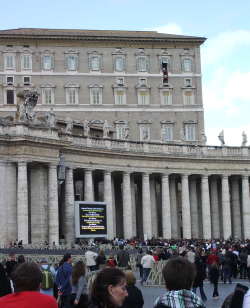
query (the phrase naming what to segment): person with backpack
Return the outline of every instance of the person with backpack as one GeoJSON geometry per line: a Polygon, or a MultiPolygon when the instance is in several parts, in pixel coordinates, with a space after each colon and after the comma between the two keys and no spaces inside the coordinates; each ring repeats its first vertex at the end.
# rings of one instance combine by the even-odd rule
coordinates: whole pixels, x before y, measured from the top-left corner
{"type": "Polygon", "coordinates": [[[42,279],[40,291],[41,293],[53,296],[53,290],[55,274],[55,271],[54,267],[49,265],[46,259],[42,259],[41,264],[40,262],[40,267],[42,274],[42,279]]]}
{"type": "Polygon", "coordinates": [[[61,302],[60,307],[63,308],[71,308],[71,299],[72,287],[71,283],[72,267],[72,258],[71,254],[67,253],[66,253],[63,258],[57,272],[56,277],[56,283],[58,290],[58,296],[60,296],[60,300],[61,302]]]}

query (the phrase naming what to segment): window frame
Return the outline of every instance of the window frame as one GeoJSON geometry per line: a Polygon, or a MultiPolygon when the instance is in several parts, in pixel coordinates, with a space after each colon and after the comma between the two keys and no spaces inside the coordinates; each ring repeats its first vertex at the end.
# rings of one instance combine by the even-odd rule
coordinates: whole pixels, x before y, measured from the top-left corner
{"type": "Polygon", "coordinates": [[[43,87],[41,93],[42,91],[42,104],[45,105],[49,106],[50,105],[54,105],[55,103],[55,99],[54,88],[52,87],[43,87]],[[46,95],[46,91],[47,91],[50,90],[51,92],[50,99],[51,97],[51,103],[47,103],[46,100],[47,100],[46,97],[47,93],[46,95]]]}
{"type": "Polygon", "coordinates": [[[183,92],[183,105],[195,105],[195,97],[193,89],[187,88],[189,89],[184,89],[183,92]],[[191,93],[191,95],[187,95],[187,93],[191,93]]]}
{"type": "Polygon", "coordinates": [[[93,105],[102,105],[102,93],[103,95],[102,87],[94,86],[92,87],[90,87],[90,104],[93,105]],[[95,95],[94,91],[98,90],[98,98],[99,102],[97,103],[95,103],[96,98],[95,97],[96,93],[95,95]]]}
{"type": "Polygon", "coordinates": [[[32,69],[32,54],[27,53],[23,53],[21,56],[21,70],[24,71],[31,71],[32,69]],[[30,67],[25,67],[26,58],[30,60],[28,60],[29,66],[30,67]]]}
{"type": "Polygon", "coordinates": [[[7,71],[12,71],[16,70],[16,57],[15,53],[8,53],[4,54],[4,70],[7,71]],[[7,57],[11,57],[12,59],[12,65],[11,67],[7,65],[8,63],[7,59],[9,58],[7,57]]]}
{"type": "Polygon", "coordinates": [[[78,105],[79,103],[79,87],[73,86],[69,86],[71,87],[65,87],[65,91],[66,103],[68,105],[78,105]],[[73,89],[74,91],[74,102],[72,102],[71,97],[71,93],[70,93],[73,89]]]}
{"type": "Polygon", "coordinates": [[[150,105],[150,91],[146,88],[142,88],[141,90],[141,88],[136,91],[138,92],[137,95],[138,105],[144,105],[142,106],[146,105],[146,106],[150,105]],[[143,95],[140,93],[144,92],[148,94],[147,95],[143,95]],[[145,98],[144,104],[142,98],[142,97],[146,97],[145,98]]]}
{"type": "Polygon", "coordinates": [[[78,54],[72,53],[67,53],[65,56],[66,60],[65,58],[66,62],[66,70],[70,72],[78,71],[78,54]],[[71,68],[69,64],[69,60],[70,58],[74,59],[74,61],[75,63],[73,68],[71,68]]]}
{"type": "Polygon", "coordinates": [[[170,142],[174,140],[174,123],[169,123],[165,124],[162,124],[161,129],[161,136],[162,142],[170,142]],[[168,133],[167,134],[163,131],[167,129],[168,129],[169,129],[168,133]],[[171,137],[167,138],[164,138],[164,136],[168,136],[167,135],[171,137]]]}
{"type": "Polygon", "coordinates": [[[54,55],[50,54],[43,54],[42,57],[42,70],[45,71],[52,71],[54,68],[54,55]],[[51,61],[50,66],[50,68],[46,68],[45,65],[45,59],[46,57],[50,57],[51,61]]]}
{"type": "Polygon", "coordinates": [[[173,96],[172,89],[168,88],[167,89],[163,89],[160,91],[161,99],[161,105],[166,106],[168,106],[173,104],[173,96]],[[163,94],[166,92],[168,92],[169,93],[168,98],[169,96],[168,103],[165,102],[165,96],[168,96],[163,94]]]}
{"type": "Polygon", "coordinates": [[[196,141],[197,135],[196,137],[197,133],[197,123],[184,123],[184,133],[185,141],[196,141]],[[192,127],[192,132],[191,130],[192,127]]]}

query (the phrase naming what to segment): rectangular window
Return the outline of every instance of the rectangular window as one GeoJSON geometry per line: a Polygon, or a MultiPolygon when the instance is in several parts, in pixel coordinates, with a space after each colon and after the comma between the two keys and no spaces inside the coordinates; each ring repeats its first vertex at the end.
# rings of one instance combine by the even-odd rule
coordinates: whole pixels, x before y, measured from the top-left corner
{"type": "Polygon", "coordinates": [[[138,94],[138,104],[141,105],[148,105],[149,103],[149,92],[147,91],[139,91],[138,94]]]}
{"type": "Polygon", "coordinates": [[[32,56],[28,54],[24,54],[23,56],[22,54],[22,69],[25,70],[31,70],[32,68],[32,56]]]}
{"type": "Polygon", "coordinates": [[[124,125],[116,125],[116,138],[119,139],[123,140],[126,139],[127,127],[124,125]]]}
{"type": "Polygon", "coordinates": [[[7,104],[11,104],[10,105],[14,104],[14,90],[7,90],[6,93],[6,100],[7,104]]]}
{"type": "Polygon", "coordinates": [[[8,54],[6,55],[5,56],[5,68],[6,70],[10,69],[11,70],[15,69],[15,58],[13,54],[8,54]]]}
{"type": "Polygon", "coordinates": [[[147,57],[145,56],[140,56],[138,57],[137,58],[137,70],[140,72],[147,72],[148,70],[148,64],[147,57]]]}
{"type": "Polygon", "coordinates": [[[51,55],[44,55],[43,58],[43,69],[46,70],[51,70],[53,66],[53,59],[51,55]]]}
{"type": "Polygon", "coordinates": [[[183,68],[184,72],[191,72],[192,70],[192,60],[188,58],[187,58],[183,60],[183,68]]]}
{"type": "Polygon", "coordinates": [[[171,105],[172,103],[172,92],[169,90],[164,90],[166,91],[162,91],[161,95],[162,94],[161,100],[162,98],[162,104],[165,105],[171,105]]]}
{"type": "Polygon", "coordinates": [[[150,127],[148,126],[140,126],[140,141],[149,141],[150,139],[150,127]]]}
{"type": "Polygon", "coordinates": [[[115,71],[120,72],[121,72],[125,70],[125,62],[123,57],[119,56],[120,57],[116,57],[115,60],[114,67],[115,71]]]}
{"type": "Polygon", "coordinates": [[[13,85],[14,83],[14,77],[12,76],[8,76],[7,75],[6,80],[7,85],[13,85]]]}
{"type": "Polygon", "coordinates": [[[184,86],[187,87],[192,87],[192,79],[190,78],[185,78],[184,82],[184,86]]]}
{"type": "Polygon", "coordinates": [[[29,86],[31,83],[31,77],[29,76],[24,76],[23,79],[23,83],[25,86],[29,86]]]}
{"type": "Polygon", "coordinates": [[[69,104],[78,104],[78,89],[76,88],[67,88],[66,91],[66,103],[69,104]]]}
{"type": "Polygon", "coordinates": [[[91,104],[97,105],[102,104],[102,92],[101,88],[91,88],[91,104]]]}
{"type": "Polygon", "coordinates": [[[46,104],[53,104],[53,96],[52,89],[50,88],[44,88],[43,91],[43,103],[46,104]]]}
{"type": "Polygon", "coordinates": [[[124,78],[122,77],[118,77],[116,80],[117,85],[122,86],[124,85],[124,78]]]}
{"type": "Polygon", "coordinates": [[[115,93],[115,104],[119,105],[126,104],[125,97],[125,91],[123,90],[117,90],[115,93]]]}
{"type": "Polygon", "coordinates": [[[188,141],[195,141],[196,139],[196,124],[185,124],[184,128],[185,140],[188,141]]]}
{"type": "Polygon", "coordinates": [[[145,78],[139,78],[139,86],[147,86],[147,79],[145,78]]]}
{"type": "Polygon", "coordinates": [[[187,105],[193,105],[194,103],[194,98],[193,91],[191,90],[187,90],[189,91],[184,91],[184,104],[187,105]]]}
{"type": "Polygon", "coordinates": [[[173,139],[173,125],[171,124],[167,124],[169,125],[164,125],[162,128],[162,141],[172,141],[173,139]]]}
{"type": "Polygon", "coordinates": [[[67,70],[72,71],[76,71],[77,69],[77,56],[75,55],[68,55],[67,58],[67,70]]]}
{"type": "Polygon", "coordinates": [[[93,71],[100,71],[100,57],[98,56],[91,56],[90,61],[90,69],[93,71]]]}

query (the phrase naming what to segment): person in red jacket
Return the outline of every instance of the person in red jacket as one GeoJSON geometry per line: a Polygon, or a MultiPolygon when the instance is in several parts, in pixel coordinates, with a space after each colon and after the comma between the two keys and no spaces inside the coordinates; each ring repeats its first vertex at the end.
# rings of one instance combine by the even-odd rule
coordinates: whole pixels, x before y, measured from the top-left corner
{"type": "Polygon", "coordinates": [[[207,263],[209,266],[209,268],[212,264],[216,263],[218,266],[219,262],[219,258],[217,254],[216,253],[216,249],[212,249],[210,254],[209,254],[207,259],[207,263]]]}
{"type": "Polygon", "coordinates": [[[43,294],[39,292],[42,279],[42,275],[41,271],[36,263],[24,263],[19,265],[13,273],[12,277],[15,289],[15,293],[4,296],[0,298],[0,308],[34,308],[32,307],[41,308],[58,308],[56,300],[51,296],[43,294]]]}

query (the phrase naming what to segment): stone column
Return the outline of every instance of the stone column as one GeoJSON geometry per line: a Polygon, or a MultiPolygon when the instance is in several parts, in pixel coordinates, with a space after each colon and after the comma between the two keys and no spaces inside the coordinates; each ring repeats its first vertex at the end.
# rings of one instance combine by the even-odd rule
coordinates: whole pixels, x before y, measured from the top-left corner
{"type": "Polygon", "coordinates": [[[18,162],[18,178],[17,199],[17,211],[18,233],[18,240],[22,240],[24,244],[28,244],[29,218],[28,220],[28,190],[27,169],[27,162],[18,162]]]}
{"type": "Polygon", "coordinates": [[[219,209],[218,190],[218,185],[217,180],[216,178],[212,178],[211,181],[211,216],[212,234],[213,238],[217,238],[216,239],[220,238],[220,218],[219,209]]]}
{"type": "Polygon", "coordinates": [[[179,232],[178,219],[177,201],[176,194],[176,182],[175,178],[171,178],[173,179],[170,179],[170,196],[171,214],[171,230],[172,238],[176,238],[175,239],[179,238],[180,234],[179,232]]]}
{"type": "Polygon", "coordinates": [[[208,176],[206,175],[202,175],[201,177],[201,181],[202,201],[202,212],[203,232],[203,238],[206,239],[211,239],[211,221],[210,204],[209,187],[208,176]]]}
{"type": "Polygon", "coordinates": [[[229,238],[232,234],[231,225],[231,213],[230,204],[229,187],[228,176],[226,175],[222,175],[222,208],[223,228],[223,236],[225,240],[229,238]]]}
{"type": "Polygon", "coordinates": [[[242,178],[242,207],[243,225],[243,234],[245,239],[250,239],[250,206],[249,187],[249,182],[248,175],[243,175],[242,178]]]}
{"type": "Polygon", "coordinates": [[[150,190],[151,206],[151,210],[152,228],[152,235],[156,238],[158,238],[158,219],[157,210],[156,193],[156,182],[154,177],[151,177],[150,180],[150,190]]]}
{"type": "Polygon", "coordinates": [[[92,170],[90,169],[86,169],[85,172],[85,179],[84,196],[84,200],[87,201],[94,201],[93,183],[92,172],[92,170]]]}
{"type": "Polygon", "coordinates": [[[0,206],[0,224],[1,228],[0,237],[0,246],[3,247],[8,243],[6,243],[7,239],[7,225],[8,227],[7,221],[7,217],[6,196],[5,188],[6,174],[6,162],[2,161],[0,161],[0,206]]]}
{"type": "Polygon", "coordinates": [[[75,236],[75,227],[74,206],[74,189],[73,174],[73,170],[74,169],[66,167],[65,186],[65,213],[64,217],[65,221],[65,235],[66,243],[69,245],[74,242],[75,236]]]}
{"type": "Polygon", "coordinates": [[[131,184],[131,190],[132,206],[132,224],[133,224],[132,228],[133,232],[133,236],[136,236],[137,232],[136,223],[136,208],[135,191],[135,184],[134,177],[133,174],[130,178],[131,184]]]}
{"type": "Polygon", "coordinates": [[[199,238],[199,226],[198,207],[197,188],[197,184],[195,179],[191,179],[190,182],[189,189],[190,187],[190,201],[191,219],[191,233],[193,238],[199,238]]]}
{"type": "MultiPolygon", "coordinates": [[[[3,192],[8,196],[6,204],[7,210],[8,219],[7,228],[7,237],[8,241],[13,241],[17,239],[17,176],[16,178],[17,172],[16,163],[9,162],[8,164],[7,162],[6,177],[5,179],[6,183],[6,188],[3,192]]],[[[2,200],[3,203],[3,198],[0,197],[0,205],[2,200]]],[[[0,173],[0,178],[1,176],[1,171],[0,173]]]]}
{"type": "Polygon", "coordinates": [[[115,235],[114,230],[114,218],[113,207],[112,188],[111,175],[111,171],[107,170],[105,170],[104,173],[104,200],[106,204],[107,222],[107,233],[108,239],[113,239],[115,235]]]}
{"type": "Polygon", "coordinates": [[[133,234],[132,212],[132,199],[131,192],[130,173],[128,172],[124,172],[123,175],[123,221],[124,233],[124,237],[125,239],[129,239],[132,238],[133,234]]]}
{"type": "Polygon", "coordinates": [[[190,209],[189,190],[188,176],[187,174],[183,174],[181,183],[182,185],[182,214],[183,234],[183,238],[190,239],[191,239],[191,218],[190,209]]]}
{"type": "Polygon", "coordinates": [[[151,239],[152,237],[152,225],[151,208],[150,189],[149,174],[147,173],[143,173],[142,178],[142,197],[143,217],[143,231],[144,237],[147,237],[147,239],[151,239]]]}
{"type": "MultiPolygon", "coordinates": [[[[241,225],[242,225],[241,220],[241,210],[240,201],[239,182],[239,178],[237,177],[232,177],[231,185],[232,191],[232,224],[233,234],[234,238],[239,238],[239,240],[242,236],[242,232],[241,225]]],[[[246,202],[245,201],[245,198],[243,196],[242,203],[246,202]]],[[[250,204],[248,204],[248,208],[250,205],[250,204]]],[[[242,191],[242,196],[243,194],[243,190],[242,191]]],[[[245,215],[242,216],[245,217],[245,215]]],[[[243,183],[243,179],[242,182],[243,183]]],[[[242,186],[243,189],[243,185],[242,186]]]]}
{"type": "Polygon", "coordinates": [[[171,239],[171,211],[170,200],[169,181],[169,175],[167,174],[163,174],[161,179],[162,181],[162,224],[163,234],[163,238],[167,239],[171,239]]]}
{"type": "Polygon", "coordinates": [[[53,244],[54,241],[57,246],[59,243],[59,222],[58,201],[58,193],[57,172],[57,165],[53,164],[49,164],[48,177],[48,206],[49,228],[49,244],[53,244]]]}

